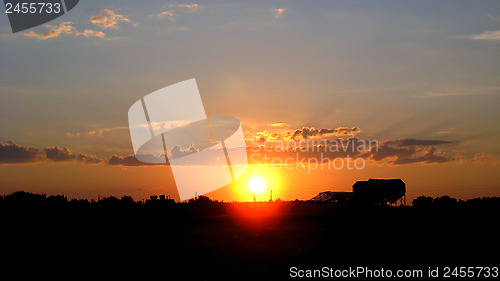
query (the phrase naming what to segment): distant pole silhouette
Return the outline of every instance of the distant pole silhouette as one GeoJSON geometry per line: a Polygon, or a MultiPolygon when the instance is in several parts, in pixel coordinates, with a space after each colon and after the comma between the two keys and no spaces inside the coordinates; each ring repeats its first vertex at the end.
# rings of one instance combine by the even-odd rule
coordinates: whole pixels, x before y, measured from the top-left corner
{"type": "Polygon", "coordinates": [[[254,192],[254,202],[256,202],[256,196],[254,192]]]}
{"type": "Polygon", "coordinates": [[[270,201],[273,201],[272,196],[272,188],[270,191],[270,201]]]}

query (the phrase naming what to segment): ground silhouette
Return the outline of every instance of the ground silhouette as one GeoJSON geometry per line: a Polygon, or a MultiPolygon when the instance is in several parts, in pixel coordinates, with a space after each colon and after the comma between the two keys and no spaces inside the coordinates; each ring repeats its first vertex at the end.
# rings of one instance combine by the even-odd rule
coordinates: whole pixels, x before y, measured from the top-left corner
{"type": "Polygon", "coordinates": [[[193,280],[279,280],[289,278],[289,268],[293,266],[307,268],[365,266],[392,268],[426,268],[430,266],[477,266],[498,265],[497,220],[500,209],[500,197],[459,200],[446,196],[435,198],[424,196],[416,197],[410,206],[340,204],[304,201],[246,202],[218,202],[203,196],[181,203],[162,197],[136,202],[130,196],[98,198],[100,200],[70,199],[63,195],[34,194],[20,191],[0,197],[0,210],[2,217],[3,254],[11,262],[22,262],[35,272],[45,272],[56,267],[84,274],[99,269],[114,276],[120,273],[130,277],[135,273],[143,279],[160,272],[167,278],[193,280]]]}

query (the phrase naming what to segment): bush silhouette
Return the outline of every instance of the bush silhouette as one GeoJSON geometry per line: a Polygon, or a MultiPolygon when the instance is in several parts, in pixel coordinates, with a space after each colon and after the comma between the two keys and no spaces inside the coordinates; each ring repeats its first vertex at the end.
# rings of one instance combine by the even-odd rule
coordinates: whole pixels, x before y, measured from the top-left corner
{"type": "Polygon", "coordinates": [[[424,196],[419,196],[412,201],[412,205],[419,208],[427,208],[432,206],[433,204],[433,199],[432,197],[424,196]]]}

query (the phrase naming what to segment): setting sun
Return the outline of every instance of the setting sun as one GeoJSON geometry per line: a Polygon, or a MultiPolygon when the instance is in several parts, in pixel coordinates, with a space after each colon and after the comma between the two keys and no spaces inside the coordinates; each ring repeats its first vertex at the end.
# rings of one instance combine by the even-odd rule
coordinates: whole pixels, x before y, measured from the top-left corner
{"type": "Polygon", "coordinates": [[[266,182],[263,178],[259,177],[253,177],[249,182],[249,188],[253,193],[258,194],[264,191],[266,187],[266,182]]]}

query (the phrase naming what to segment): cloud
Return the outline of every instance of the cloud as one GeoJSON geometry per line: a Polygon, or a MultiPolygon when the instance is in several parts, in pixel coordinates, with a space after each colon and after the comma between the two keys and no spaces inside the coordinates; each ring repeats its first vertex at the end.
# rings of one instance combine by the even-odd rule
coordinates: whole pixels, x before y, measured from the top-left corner
{"type": "Polygon", "coordinates": [[[46,159],[51,161],[58,162],[77,161],[86,164],[98,164],[104,161],[103,160],[93,155],[85,154],[80,152],[76,155],[69,150],[67,147],[61,148],[57,146],[51,146],[53,147],[48,147],[44,149],[46,159]]]}
{"type": "Polygon", "coordinates": [[[80,152],[76,155],[67,148],[66,147],[62,148],[55,146],[45,148],[42,153],[39,149],[32,147],[26,147],[18,145],[12,141],[9,141],[4,144],[0,142],[0,164],[16,164],[37,162],[44,161],[64,162],[73,161],[77,161],[86,164],[98,164],[103,162],[103,160],[93,155],[85,154],[80,152]]]}
{"type": "Polygon", "coordinates": [[[416,149],[414,148],[406,148],[408,147],[400,148],[394,148],[384,145],[383,145],[378,148],[378,150],[373,149],[372,151],[367,154],[372,156],[373,160],[377,161],[381,161],[387,158],[396,156],[398,158],[406,158],[410,157],[416,153],[416,149]]]}
{"type": "Polygon", "coordinates": [[[477,40],[486,41],[495,41],[500,40],[500,30],[497,30],[493,31],[486,31],[482,33],[474,35],[457,36],[456,38],[463,39],[477,40]]]}
{"type": "Polygon", "coordinates": [[[119,127],[101,128],[97,129],[80,133],[81,132],[66,132],[65,136],[70,137],[90,136],[95,136],[99,137],[109,133],[113,133],[117,131],[124,130],[129,130],[129,126],[117,126],[119,127]]]}
{"type": "Polygon", "coordinates": [[[360,132],[361,132],[360,127],[354,127],[350,128],[346,127],[340,127],[332,129],[325,128],[319,129],[312,127],[304,127],[301,129],[297,129],[292,131],[282,132],[277,132],[261,131],[257,132],[255,136],[246,138],[246,140],[251,141],[259,142],[274,141],[284,141],[293,140],[325,138],[333,136],[351,136],[360,132]]]}
{"type": "Polygon", "coordinates": [[[76,160],[83,163],[88,164],[98,164],[104,161],[101,159],[93,155],[85,154],[84,154],[80,152],[76,157],[76,160]]]}
{"type": "MultiPolygon", "coordinates": [[[[78,31],[74,26],[74,23],[70,21],[66,21],[61,23],[57,26],[53,25],[44,25],[44,27],[50,29],[49,31],[42,33],[38,33],[31,31],[24,33],[25,36],[38,39],[43,40],[61,37],[63,35],[70,35],[76,37],[81,36],[87,38],[103,38],[107,35],[103,31],[88,29],[86,29],[82,32],[78,31]]],[[[100,10],[97,16],[92,16],[89,21],[97,26],[102,30],[109,29],[119,29],[118,24],[121,22],[126,22],[135,26],[138,25],[134,23],[129,19],[123,15],[117,14],[113,11],[109,9],[100,10]]]]}
{"type": "Polygon", "coordinates": [[[400,147],[417,146],[441,145],[444,144],[455,144],[459,142],[455,141],[435,140],[426,140],[410,139],[406,138],[408,139],[400,139],[393,141],[388,141],[384,144],[389,145],[395,145],[400,147]]]}
{"type": "Polygon", "coordinates": [[[413,155],[410,157],[397,157],[393,164],[398,165],[416,163],[420,162],[431,163],[443,163],[457,159],[444,156],[439,150],[437,150],[435,146],[431,146],[421,151],[418,155],[413,155]]]}
{"type": "Polygon", "coordinates": [[[470,96],[498,94],[500,91],[500,87],[479,87],[475,88],[464,88],[448,89],[440,90],[429,92],[425,92],[417,97],[425,97],[423,98],[432,97],[461,97],[470,96]]]}
{"type": "Polygon", "coordinates": [[[173,3],[166,5],[161,9],[169,8],[168,9],[157,14],[153,14],[149,16],[151,17],[159,20],[167,18],[171,20],[171,21],[175,21],[176,18],[178,13],[182,10],[187,10],[192,12],[196,11],[200,7],[199,4],[194,3],[192,4],[171,4],[173,3]]]}
{"type": "Polygon", "coordinates": [[[301,129],[295,130],[292,135],[293,139],[301,138],[303,139],[319,137],[332,136],[343,136],[352,135],[360,132],[360,128],[358,127],[346,128],[348,127],[340,127],[333,129],[321,128],[323,129],[317,129],[313,127],[309,128],[310,127],[304,127],[301,129]]]}
{"type": "Polygon", "coordinates": [[[142,162],[137,159],[134,154],[129,154],[131,155],[125,156],[112,155],[107,162],[109,165],[124,166],[147,166],[158,165],[160,164],[146,163],[142,162]]]}
{"type": "Polygon", "coordinates": [[[279,18],[286,10],[285,8],[276,8],[278,9],[274,9],[275,14],[275,18],[279,18]]]}
{"type": "Polygon", "coordinates": [[[33,31],[30,31],[26,33],[24,33],[25,36],[43,40],[60,37],[62,35],[68,34],[71,35],[75,35],[78,33],[76,29],[72,26],[73,22],[67,21],[59,24],[59,26],[50,25],[46,25],[43,27],[49,28],[51,29],[47,32],[43,33],[37,33],[33,31]]]}
{"type": "Polygon", "coordinates": [[[457,144],[457,141],[431,140],[403,139],[392,141],[387,141],[378,147],[378,149],[374,147],[368,152],[364,153],[361,157],[368,157],[375,161],[389,160],[389,164],[399,165],[415,163],[443,163],[456,160],[462,157],[460,155],[448,156],[442,151],[437,149],[436,146],[450,144],[457,144]]]}
{"type": "MultiPolygon", "coordinates": [[[[416,163],[443,163],[463,159],[461,155],[457,154],[450,156],[436,147],[458,144],[458,141],[415,139],[402,139],[386,141],[380,145],[369,140],[362,140],[356,137],[328,139],[320,138],[308,139],[304,145],[302,138],[312,133],[322,137],[329,134],[338,134],[342,136],[348,132],[356,132],[360,131],[358,127],[349,128],[341,127],[334,129],[320,129],[305,127],[298,130],[286,132],[285,135],[275,132],[274,139],[291,140],[291,144],[287,141],[283,142],[267,143],[263,146],[254,143],[253,146],[246,146],[250,162],[255,161],[265,162],[265,156],[269,159],[279,158],[284,159],[315,159],[323,163],[339,158],[351,158],[360,157],[378,162],[394,165],[402,165],[416,163]],[[290,139],[295,134],[300,136],[296,139],[290,139]]],[[[164,155],[143,154],[137,156],[133,154],[125,156],[113,155],[106,160],[95,156],[79,152],[75,154],[66,147],[51,146],[44,149],[42,154],[37,148],[20,146],[9,140],[6,144],[0,143],[0,164],[27,163],[43,161],[62,162],[78,162],[82,164],[98,164],[105,163],[109,165],[120,166],[164,166],[169,164],[160,163],[164,160],[164,155]],[[148,162],[148,163],[141,162],[137,157],[148,162]]],[[[171,151],[172,159],[188,155],[200,150],[192,145],[186,149],[179,146],[174,146],[171,151]]],[[[477,154],[474,160],[491,160],[490,156],[486,154],[477,154]]]]}
{"type": "Polygon", "coordinates": [[[150,17],[158,19],[161,19],[168,18],[173,21],[175,20],[175,15],[173,11],[171,10],[167,11],[164,11],[158,14],[156,14],[150,15],[150,17]]]}
{"type": "Polygon", "coordinates": [[[196,4],[182,4],[172,5],[179,8],[185,8],[193,10],[198,8],[199,6],[199,5],[195,3],[196,4]]]}
{"type": "Polygon", "coordinates": [[[67,148],[66,147],[62,148],[56,147],[58,146],[54,146],[52,147],[48,147],[44,149],[44,151],[46,155],[46,159],[57,162],[68,161],[74,160],[75,159],[75,155],[67,148]]]}
{"type": "Polygon", "coordinates": [[[131,20],[127,18],[123,15],[117,14],[112,10],[108,9],[104,9],[100,11],[99,10],[98,16],[92,16],[90,19],[91,22],[96,25],[102,29],[119,29],[118,27],[118,23],[121,22],[126,22],[135,25],[131,20]]]}
{"type": "Polygon", "coordinates": [[[495,17],[489,14],[485,15],[487,16],[491,19],[495,21],[500,21],[500,17],[495,17]]]}
{"type": "Polygon", "coordinates": [[[455,92],[426,92],[421,95],[423,97],[443,97],[460,96],[465,96],[472,95],[473,93],[455,92]]]}
{"type": "Polygon", "coordinates": [[[45,25],[46,28],[50,28],[49,32],[42,33],[38,33],[31,31],[24,33],[25,36],[42,40],[57,38],[63,35],[69,35],[77,37],[79,36],[90,37],[95,37],[102,38],[106,35],[104,32],[87,29],[83,32],[79,32],[73,25],[75,23],[68,21],[59,24],[59,26],[49,25],[45,25]]]}
{"type": "Polygon", "coordinates": [[[181,148],[178,144],[171,149],[171,152],[172,158],[178,158],[192,154],[196,152],[201,151],[192,145],[189,147],[185,149],[181,148]]]}
{"type": "Polygon", "coordinates": [[[287,124],[285,123],[280,122],[278,123],[274,123],[270,124],[270,126],[275,127],[280,127],[287,126],[287,124]]]}
{"type": "Polygon", "coordinates": [[[20,146],[13,142],[9,140],[4,144],[0,142],[0,164],[11,164],[30,163],[39,161],[43,159],[43,155],[41,153],[37,148],[20,146]]]}
{"type": "Polygon", "coordinates": [[[101,38],[105,37],[105,33],[101,31],[98,31],[87,29],[85,31],[80,34],[83,35],[85,37],[96,37],[101,38]]]}
{"type": "Polygon", "coordinates": [[[103,134],[103,130],[96,131],[94,130],[95,131],[90,131],[86,133],[90,136],[94,135],[99,136],[103,134]]]}

